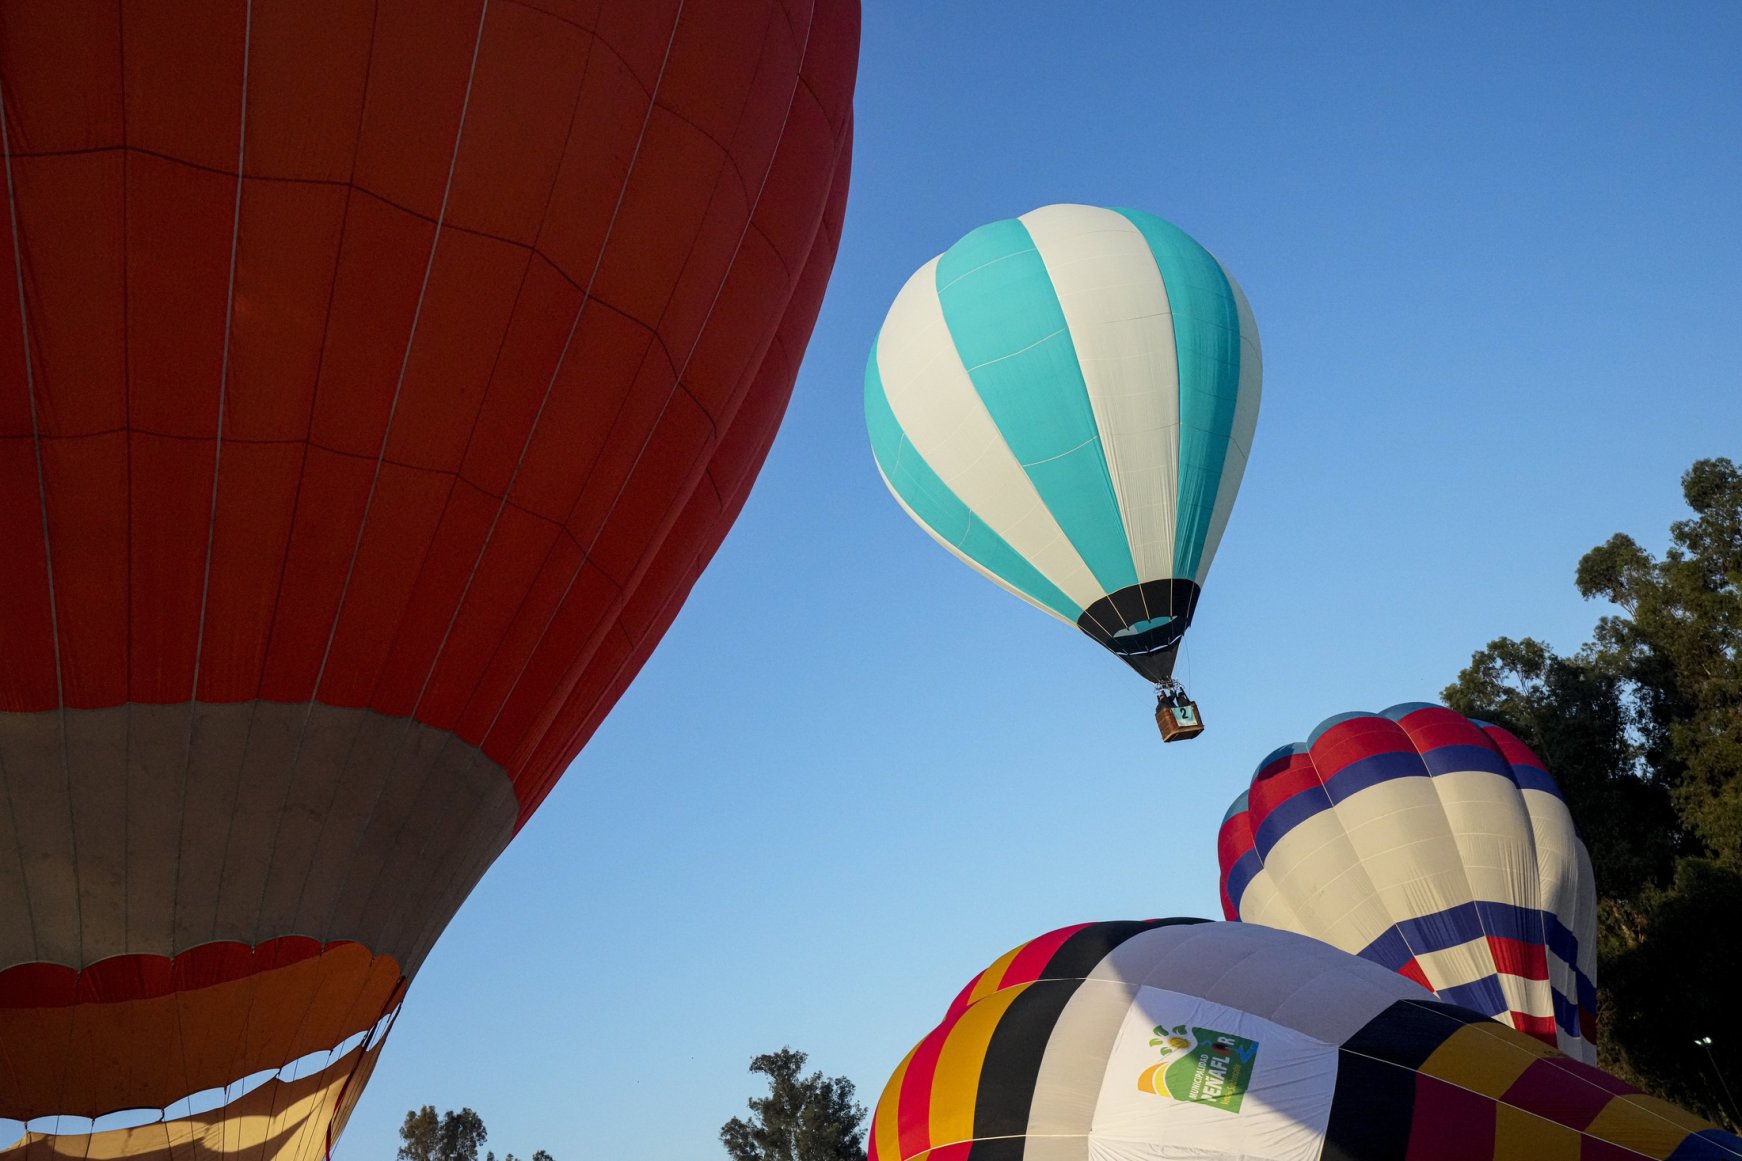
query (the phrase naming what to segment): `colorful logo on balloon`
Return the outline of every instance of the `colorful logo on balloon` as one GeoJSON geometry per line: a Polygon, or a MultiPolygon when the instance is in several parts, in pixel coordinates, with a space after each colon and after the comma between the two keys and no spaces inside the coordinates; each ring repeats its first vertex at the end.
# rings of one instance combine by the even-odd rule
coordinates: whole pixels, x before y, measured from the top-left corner
{"type": "Polygon", "coordinates": [[[1213,1029],[1181,1025],[1170,1028],[1157,1025],[1148,1044],[1158,1050],[1161,1059],[1141,1072],[1136,1085],[1140,1091],[1165,1098],[1201,1104],[1237,1113],[1250,1084],[1259,1042],[1213,1029]]]}

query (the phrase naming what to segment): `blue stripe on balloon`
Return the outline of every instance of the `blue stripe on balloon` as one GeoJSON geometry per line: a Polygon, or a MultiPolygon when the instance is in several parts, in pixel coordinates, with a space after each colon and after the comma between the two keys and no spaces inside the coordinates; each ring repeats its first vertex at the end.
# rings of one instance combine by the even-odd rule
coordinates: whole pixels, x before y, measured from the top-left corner
{"type": "Polygon", "coordinates": [[[1332,803],[1341,803],[1361,791],[1383,782],[1409,777],[1424,777],[1428,775],[1416,751],[1395,751],[1376,754],[1351,762],[1323,784],[1332,803]]]}
{"type": "Polygon", "coordinates": [[[1479,920],[1486,934],[1512,940],[1531,945],[1546,945],[1543,914],[1540,910],[1488,900],[1477,900],[1476,905],[1479,920]]]}
{"type": "Polygon", "coordinates": [[[1575,968],[1576,983],[1578,992],[1578,1002],[1581,1007],[1596,1012],[1597,1000],[1594,981],[1575,968]]]}
{"type": "Polygon", "coordinates": [[[1258,827],[1254,835],[1254,845],[1261,859],[1268,860],[1272,850],[1283,837],[1297,826],[1319,813],[1331,809],[1332,804],[1323,787],[1315,785],[1302,790],[1277,804],[1258,827]]]}
{"type": "Polygon", "coordinates": [[[1226,879],[1226,890],[1237,915],[1241,899],[1252,881],[1264,868],[1257,850],[1248,850],[1239,858],[1229,870],[1226,879]]]}
{"type": "Polygon", "coordinates": [[[1414,953],[1398,929],[1393,925],[1358,953],[1361,957],[1384,966],[1393,971],[1399,971],[1414,958],[1414,953]]]}
{"type": "Polygon", "coordinates": [[[1241,355],[1239,309],[1228,278],[1218,261],[1185,233],[1164,220],[1141,211],[1114,208],[1142,232],[1165,285],[1173,324],[1178,369],[1180,430],[1174,576],[1195,579],[1214,514],[1236,411],[1241,355]]]}
{"type": "Polygon", "coordinates": [[[875,458],[892,488],[925,525],[994,575],[1071,622],[1076,622],[1083,610],[992,529],[972,513],[907,440],[891,408],[881,380],[875,343],[866,369],[865,402],[867,425],[875,458]]]}
{"type": "Polygon", "coordinates": [[[1556,1025],[1570,1036],[1583,1036],[1576,1005],[1558,989],[1550,987],[1556,1025]]]}
{"type": "Polygon", "coordinates": [[[1427,915],[1400,920],[1396,925],[1405,940],[1418,955],[1445,950],[1482,938],[1485,934],[1474,902],[1467,902],[1427,915]]]}
{"type": "Polygon", "coordinates": [[[1555,780],[1542,768],[1526,764],[1513,764],[1511,768],[1516,782],[1521,790],[1535,790],[1544,792],[1564,801],[1562,794],[1555,780]]]}
{"type": "MultiPolygon", "coordinates": [[[[1273,843],[1291,828],[1333,803],[1341,803],[1362,790],[1396,778],[1474,771],[1489,772],[1518,782],[1521,788],[1553,789],[1552,779],[1545,785],[1538,785],[1537,778],[1548,779],[1547,774],[1528,766],[1512,767],[1499,755],[1486,747],[1454,745],[1434,748],[1419,754],[1414,751],[1388,751],[1351,762],[1322,785],[1330,800],[1307,810],[1296,806],[1283,815],[1285,824],[1271,825],[1292,798],[1275,808],[1264,824],[1274,835],[1273,843]]],[[[1260,772],[1279,760],[1307,749],[1301,742],[1276,750],[1259,765],[1260,772]]],[[[1343,722],[1373,715],[1354,713],[1330,718],[1314,731],[1315,739],[1330,728],[1343,722]]]]}
{"type": "MultiPolygon", "coordinates": [[[[1411,948],[1413,954],[1425,954],[1444,950],[1490,935],[1516,939],[1528,944],[1541,944],[1573,969],[1578,985],[1581,1003],[1594,1007],[1595,987],[1578,967],[1579,941],[1552,912],[1487,900],[1465,903],[1430,914],[1400,921],[1392,930],[1411,948]]],[[[1367,953],[1392,939],[1392,932],[1386,932],[1360,953],[1364,958],[1374,958],[1367,953]]]]}
{"type": "Polygon", "coordinates": [[[973,230],[942,255],[936,267],[936,290],[950,336],[975,388],[1009,448],[1028,475],[1049,511],[1106,594],[1138,584],[1127,535],[1075,347],[1051,278],[1027,228],[1019,220],[1008,219],[973,230]]]}
{"type": "MultiPolygon", "coordinates": [[[[1391,751],[1360,759],[1339,771],[1323,784],[1330,799],[1309,809],[1297,806],[1282,815],[1284,823],[1272,824],[1289,800],[1275,808],[1264,824],[1272,836],[1270,845],[1281,838],[1289,829],[1333,803],[1341,803],[1359,791],[1392,779],[1413,776],[1436,776],[1455,772],[1483,771],[1510,779],[1521,789],[1541,790],[1561,798],[1558,786],[1547,772],[1531,765],[1509,765],[1501,755],[1485,746],[1453,745],[1434,748],[1418,754],[1414,751],[1391,751]]],[[[1275,750],[1258,765],[1259,774],[1280,760],[1308,750],[1310,744],[1296,743],[1275,750]]],[[[1374,714],[1350,713],[1329,718],[1313,731],[1313,741],[1338,724],[1374,714]]]]}
{"type": "Polygon", "coordinates": [[[1405,777],[1426,777],[1427,773],[1415,751],[1382,753],[1361,759],[1344,768],[1323,784],[1307,787],[1274,806],[1255,832],[1255,844],[1264,858],[1268,858],[1271,850],[1288,832],[1308,819],[1361,791],[1383,782],[1405,777]]]}
{"type": "Polygon", "coordinates": [[[1733,1161],[1742,1155],[1742,1139],[1719,1128],[1714,1127],[1697,1132],[1683,1140],[1665,1161],[1733,1161]]]}
{"type": "Polygon", "coordinates": [[[1578,957],[1578,941],[1576,935],[1562,923],[1560,919],[1552,913],[1545,913],[1545,942],[1548,949],[1567,963],[1576,965],[1578,957]]]}
{"type": "Polygon", "coordinates": [[[1462,985],[1449,986],[1438,990],[1436,994],[1444,1001],[1475,1010],[1491,1017],[1510,1010],[1496,975],[1489,975],[1462,985]]]}
{"type": "MultiPolygon", "coordinates": [[[[1446,947],[1411,947],[1401,925],[1393,925],[1358,953],[1360,957],[1395,971],[1400,971],[1419,954],[1442,950],[1446,947]]],[[[1586,1035],[1581,1029],[1577,1005],[1550,983],[1550,990],[1555,1024],[1570,1036],[1578,1037],[1586,1035]]],[[[1465,1002],[1454,998],[1463,989],[1475,988],[1483,997],[1488,994],[1486,987],[1479,983],[1447,987],[1438,991],[1439,995],[1453,1002],[1465,1002]]],[[[1588,986],[1588,980],[1575,968],[1575,977],[1581,990],[1588,986]]],[[[1479,935],[1461,942],[1473,942],[1479,935]]],[[[1493,975],[1486,978],[1497,981],[1498,975],[1493,975]]],[[[1443,934],[1442,939],[1456,937],[1443,934]]]]}
{"type": "Polygon", "coordinates": [[[1518,779],[1511,765],[1497,752],[1489,746],[1472,744],[1453,744],[1430,748],[1421,752],[1421,759],[1431,775],[1467,772],[1485,772],[1494,774],[1516,783],[1518,779]]]}

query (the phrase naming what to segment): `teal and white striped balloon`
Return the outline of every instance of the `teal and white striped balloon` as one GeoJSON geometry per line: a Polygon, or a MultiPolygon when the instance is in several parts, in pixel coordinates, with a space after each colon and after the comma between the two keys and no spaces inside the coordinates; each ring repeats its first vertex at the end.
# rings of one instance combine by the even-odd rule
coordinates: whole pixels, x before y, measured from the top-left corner
{"type": "Polygon", "coordinates": [[[976,229],[910,277],[889,311],[866,368],[866,414],[873,450],[884,480],[907,513],[956,556],[1021,598],[1082,630],[1152,681],[1167,680],[1243,476],[1259,410],[1261,363],[1256,327],[1240,287],[1216,259],[1177,227],[1140,211],[1069,204],[1048,206],[976,229]]]}

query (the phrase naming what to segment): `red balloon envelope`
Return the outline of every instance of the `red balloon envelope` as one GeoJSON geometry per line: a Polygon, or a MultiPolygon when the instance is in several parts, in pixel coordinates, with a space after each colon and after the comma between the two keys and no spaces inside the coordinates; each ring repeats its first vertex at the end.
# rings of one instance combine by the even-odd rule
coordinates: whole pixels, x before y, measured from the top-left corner
{"type": "Polygon", "coordinates": [[[0,1045],[0,1119],[33,1122],[26,1151],[124,1156],[196,1149],[258,1158],[330,1150],[411,976],[461,900],[539,803],[656,644],[741,506],[781,416],[832,265],[846,194],[859,18],[855,0],[623,0],[611,3],[301,0],[144,5],[42,0],[0,5],[0,113],[7,215],[0,241],[0,545],[0,1045]]]}

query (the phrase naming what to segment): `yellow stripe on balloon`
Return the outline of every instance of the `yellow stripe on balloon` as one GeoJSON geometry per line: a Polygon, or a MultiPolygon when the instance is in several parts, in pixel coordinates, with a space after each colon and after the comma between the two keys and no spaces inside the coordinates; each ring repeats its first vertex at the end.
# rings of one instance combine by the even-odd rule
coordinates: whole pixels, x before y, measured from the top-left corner
{"type": "Polygon", "coordinates": [[[1505,1104],[1496,1106],[1495,1139],[1492,1161],[1579,1161],[1583,1140],[1577,1130],[1505,1104]]]}
{"type": "Polygon", "coordinates": [[[968,1003],[972,1004],[997,991],[1001,984],[1005,974],[1016,957],[1028,944],[1023,944],[1011,949],[992,964],[977,978],[968,998],[968,1003]]]}
{"type": "Polygon", "coordinates": [[[1523,1072],[1538,1059],[1553,1054],[1546,1045],[1494,1023],[1466,1024],[1448,1037],[1420,1066],[1420,1072],[1491,1098],[1502,1097],[1523,1072]]]}
{"type": "Polygon", "coordinates": [[[965,1010],[947,1036],[939,1054],[932,1087],[930,1141],[934,1147],[972,1139],[979,1081],[990,1041],[1000,1021],[1011,1004],[1029,985],[1022,984],[993,993],[965,1010]]]}
{"type": "Polygon", "coordinates": [[[1710,1128],[1708,1123],[1668,1103],[1640,1092],[1615,1096],[1584,1129],[1585,1134],[1652,1158],[1668,1158],[1690,1134],[1710,1128]]]}
{"type": "Polygon", "coordinates": [[[908,1067],[918,1049],[917,1045],[902,1060],[881,1094],[873,1115],[871,1157],[878,1161],[902,1161],[899,1142],[899,1100],[908,1067]]]}

